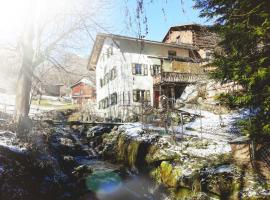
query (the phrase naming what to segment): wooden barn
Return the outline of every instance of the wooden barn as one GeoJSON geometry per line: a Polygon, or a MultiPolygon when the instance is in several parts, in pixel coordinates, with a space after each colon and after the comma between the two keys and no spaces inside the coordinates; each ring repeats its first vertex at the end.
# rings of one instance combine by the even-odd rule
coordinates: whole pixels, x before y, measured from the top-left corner
{"type": "Polygon", "coordinates": [[[86,78],[82,78],[82,79],[78,81],[71,86],[71,95],[73,103],[76,104],[83,105],[90,101],[95,101],[96,96],[96,92],[94,83],[90,80],[86,78]]]}

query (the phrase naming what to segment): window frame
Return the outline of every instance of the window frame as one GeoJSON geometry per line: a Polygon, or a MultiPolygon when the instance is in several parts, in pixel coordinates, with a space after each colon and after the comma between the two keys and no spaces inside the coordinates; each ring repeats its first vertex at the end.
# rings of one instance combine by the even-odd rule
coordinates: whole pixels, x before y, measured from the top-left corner
{"type": "Polygon", "coordinates": [[[112,93],[110,96],[110,104],[111,106],[116,105],[117,105],[118,101],[117,103],[117,93],[115,92],[116,93],[112,93]]]}

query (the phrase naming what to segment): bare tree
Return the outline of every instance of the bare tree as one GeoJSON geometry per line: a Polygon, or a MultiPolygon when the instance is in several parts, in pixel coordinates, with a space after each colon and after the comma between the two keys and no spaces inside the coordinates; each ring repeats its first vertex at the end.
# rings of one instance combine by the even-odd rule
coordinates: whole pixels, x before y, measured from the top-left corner
{"type": "Polygon", "coordinates": [[[28,13],[18,45],[21,53],[22,59],[17,82],[16,93],[16,106],[14,118],[18,124],[18,129],[23,131],[25,122],[28,121],[28,116],[30,108],[30,97],[34,74],[36,68],[46,61],[51,62],[53,66],[62,68],[62,62],[61,55],[68,51],[79,51],[83,48],[85,44],[90,45],[89,38],[93,30],[97,30],[98,28],[97,23],[101,28],[99,13],[103,10],[107,8],[108,2],[105,0],[67,0],[63,1],[41,0],[27,0],[23,2],[27,5],[24,12],[28,13]]]}

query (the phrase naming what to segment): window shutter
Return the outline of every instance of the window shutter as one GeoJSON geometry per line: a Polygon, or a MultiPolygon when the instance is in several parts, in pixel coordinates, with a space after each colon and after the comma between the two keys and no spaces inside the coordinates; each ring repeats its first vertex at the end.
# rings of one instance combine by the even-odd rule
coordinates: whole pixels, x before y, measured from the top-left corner
{"type": "Polygon", "coordinates": [[[132,67],[132,74],[135,75],[136,74],[135,65],[133,62],[132,67]]]}
{"type": "Polygon", "coordinates": [[[100,87],[103,87],[102,79],[100,79],[100,87]]]}
{"type": "Polygon", "coordinates": [[[150,91],[148,89],[146,92],[146,97],[147,101],[150,101],[150,91]]]}
{"type": "Polygon", "coordinates": [[[153,65],[150,65],[150,70],[151,76],[154,76],[153,65]]]}
{"type": "Polygon", "coordinates": [[[128,95],[127,99],[128,99],[127,105],[130,105],[130,100],[131,102],[130,98],[131,99],[130,95],[131,97],[130,92],[128,92],[127,95],[128,95]]]}
{"type": "Polygon", "coordinates": [[[136,102],[138,101],[137,96],[137,90],[133,90],[133,101],[136,102]]]}
{"type": "Polygon", "coordinates": [[[114,66],[113,69],[113,79],[115,79],[117,75],[116,66],[114,66]]]}
{"type": "Polygon", "coordinates": [[[148,73],[148,65],[145,64],[143,65],[144,69],[144,75],[146,75],[147,77],[148,73]]]}

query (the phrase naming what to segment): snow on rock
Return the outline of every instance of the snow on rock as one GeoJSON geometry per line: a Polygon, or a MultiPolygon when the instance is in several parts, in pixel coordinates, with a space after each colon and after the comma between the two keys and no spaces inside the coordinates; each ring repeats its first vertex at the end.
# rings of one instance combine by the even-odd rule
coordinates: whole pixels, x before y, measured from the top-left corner
{"type": "Polygon", "coordinates": [[[208,145],[204,148],[192,147],[188,147],[186,150],[186,152],[190,155],[196,156],[199,157],[207,157],[213,155],[225,154],[230,152],[231,150],[231,148],[229,144],[227,143],[220,143],[222,142],[208,145]]]}
{"type": "Polygon", "coordinates": [[[16,141],[16,134],[12,132],[8,131],[0,131],[0,146],[4,147],[14,152],[21,153],[25,152],[26,150],[26,148],[18,146],[16,141]]]}
{"type": "Polygon", "coordinates": [[[125,134],[126,135],[134,138],[138,137],[142,135],[143,131],[142,127],[143,127],[141,123],[128,123],[130,124],[126,124],[119,127],[119,131],[123,131],[125,134]]]}
{"type": "Polygon", "coordinates": [[[152,132],[151,134],[145,133],[144,128],[145,128],[143,124],[138,122],[136,123],[130,123],[123,125],[119,127],[119,131],[126,135],[127,136],[134,139],[139,141],[143,141],[150,142],[156,139],[159,135],[158,133],[152,132]]]}

